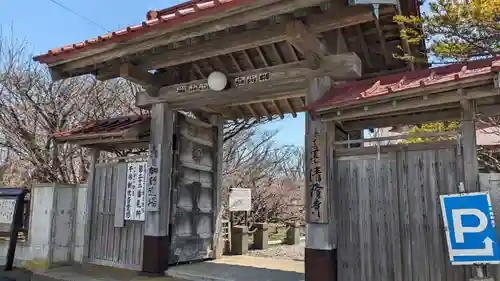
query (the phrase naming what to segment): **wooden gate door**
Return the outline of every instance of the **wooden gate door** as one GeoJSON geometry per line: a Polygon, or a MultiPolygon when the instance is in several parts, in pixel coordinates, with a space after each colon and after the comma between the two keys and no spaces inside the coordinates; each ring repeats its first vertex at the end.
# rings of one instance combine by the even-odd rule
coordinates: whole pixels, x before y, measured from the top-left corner
{"type": "Polygon", "coordinates": [[[393,281],[406,280],[439,281],[444,280],[465,281],[470,275],[463,267],[451,266],[448,260],[446,241],[439,200],[441,194],[457,193],[459,182],[463,180],[463,162],[455,141],[446,142],[385,146],[380,147],[379,154],[376,147],[339,150],[337,154],[336,211],[338,215],[339,279],[346,281],[393,281]]]}
{"type": "Polygon", "coordinates": [[[140,221],[127,221],[120,227],[115,227],[115,220],[117,199],[123,201],[124,199],[124,190],[126,183],[127,163],[104,163],[100,164],[96,164],[95,173],[94,189],[92,195],[90,214],[91,216],[90,225],[89,258],[88,262],[93,264],[137,270],[141,270],[142,266],[142,258],[144,227],[144,222],[140,221]]]}
{"type": "Polygon", "coordinates": [[[172,184],[170,232],[171,236],[169,264],[173,264],[201,260],[214,257],[214,237],[216,233],[216,216],[219,202],[218,195],[218,189],[216,185],[218,175],[217,138],[217,127],[179,113],[176,119],[176,130],[173,185],[172,184]]]}

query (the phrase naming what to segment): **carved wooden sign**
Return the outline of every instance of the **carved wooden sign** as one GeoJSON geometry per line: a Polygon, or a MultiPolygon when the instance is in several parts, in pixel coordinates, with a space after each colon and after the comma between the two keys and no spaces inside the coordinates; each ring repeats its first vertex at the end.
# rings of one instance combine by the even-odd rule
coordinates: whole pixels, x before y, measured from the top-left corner
{"type": "Polygon", "coordinates": [[[127,181],[125,201],[125,213],[124,220],[145,221],[145,191],[147,166],[147,162],[137,162],[133,163],[127,163],[127,181]]]}
{"type": "MultiPolygon", "coordinates": [[[[265,72],[263,73],[254,74],[243,76],[238,76],[234,78],[232,84],[238,87],[251,84],[266,82],[271,80],[271,72],[265,72]]],[[[188,93],[208,91],[209,89],[208,82],[202,82],[204,83],[199,83],[185,84],[177,87],[176,90],[177,93],[188,93]]]]}
{"type": "Polygon", "coordinates": [[[0,223],[5,224],[10,224],[12,223],[15,209],[16,200],[14,199],[0,199],[0,223]]]}
{"type": "Polygon", "coordinates": [[[159,193],[159,182],[158,178],[159,170],[159,164],[160,146],[154,144],[150,144],[149,147],[148,171],[147,175],[146,202],[146,211],[159,211],[158,199],[159,193]]]}
{"type": "Polygon", "coordinates": [[[326,174],[325,172],[324,161],[325,156],[321,154],[325,151],[321,148],[326,145],[325,135],[320,133],[319,128],[314,128],[312,137],[310,141],[309,159],[308,180],[308,191],[307,196],[308,208],[307,212],[308,222],[319,223],[328,223],[327,204],[326,174]]]}

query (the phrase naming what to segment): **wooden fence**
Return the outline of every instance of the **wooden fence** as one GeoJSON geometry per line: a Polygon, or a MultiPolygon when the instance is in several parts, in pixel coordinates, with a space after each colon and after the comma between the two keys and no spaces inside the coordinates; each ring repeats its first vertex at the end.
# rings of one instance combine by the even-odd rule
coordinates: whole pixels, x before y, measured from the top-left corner
{"type": "Polygon", "coordinates": [[[350,149],[336,151],[338,159],[336,163],[337,175],[335,187],[337,191],[336,210],[338,221],[339,279],[345,281],[400,281],[433,281],[442,280],[465,281],[470,275],[470,270],[459,266],[451,266],[449,262],[439,200],[439,194],[457,193],[463,169],[460,154],[455,142],[433,143],[350,149]]]}

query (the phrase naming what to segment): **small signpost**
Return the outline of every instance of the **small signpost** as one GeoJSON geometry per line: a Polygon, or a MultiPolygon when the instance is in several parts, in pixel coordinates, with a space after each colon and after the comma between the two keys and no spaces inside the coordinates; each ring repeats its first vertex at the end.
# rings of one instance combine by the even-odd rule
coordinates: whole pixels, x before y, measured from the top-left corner
{"type": "Polygon", "coordinates": [[[500,263],[500,252],[490,196],[488,192],[476,192],[474,193],[467,193],[447,195],[440,196],[441,204],[450,260],[453,265],[467,265],[496,264],[500,263]]]}
{"type": "Polygon", "coordinates": [[[13,267],[15,253],[18,235],[21,230],[23,221],[23,213],[24,209],[25,195],[27,194],[28,190],[24,188],[0,188],[0,215],[2,223],[6,223],[10,224],[10,237],[8,250],[7,254],[7,258],[4,270],[7,271],[11,271],[13,267]]]}
{"type": "Polygon", "coordinates": [[[231,225],[233,222],[233,212],[245,212],[245,225],[248,225],[248,214],[251,210],[251,189],[245,188],[230,188],[229,193],[229,203],[230,219],[231,225]]]}
{"type": "Polygon", "coordinates": [[[232,212],[243,211],[247,212],[251,211],[251,189],[245,188],[232,188],[230,189],[229,200],[229,210],[232,212]]]}

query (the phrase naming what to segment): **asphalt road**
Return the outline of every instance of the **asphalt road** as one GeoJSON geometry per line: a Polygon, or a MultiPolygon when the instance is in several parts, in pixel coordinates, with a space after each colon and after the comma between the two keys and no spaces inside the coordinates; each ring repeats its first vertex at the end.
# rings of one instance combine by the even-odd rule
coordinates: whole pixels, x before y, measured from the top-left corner
{"type": "Polygon", "coordinates": [[[4,271],[4,267],[0,265],[0,281],[31,281],[32,272],[22,269],[14,268],[14,270],[12,271],[4,271]]]}

